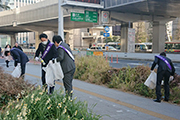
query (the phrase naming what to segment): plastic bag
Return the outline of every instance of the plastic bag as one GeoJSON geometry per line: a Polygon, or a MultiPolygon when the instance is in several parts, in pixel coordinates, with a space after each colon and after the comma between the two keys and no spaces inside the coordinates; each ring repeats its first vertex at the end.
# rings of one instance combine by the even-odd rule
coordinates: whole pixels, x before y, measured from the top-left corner
{"type": "Polygon", "coordinates": [[[147,79],[144,84],[150,88],[150,89],[154,89],[156,86],[157,76],[156,78],[157,75],[154,71],[152,72],[151,73],[147,79]]]}
{"type": "Polygon", "coordinates": [[[46,67],[43,67],[43,69],[46,73],[45,77],[46,81],[46,84],[51,87],[54,86],[54,80],[58,80],[63,79],[64,76],[60,63],[55,60],[54,64],[51,59],[46,67]]]}
{"type": "Polygon", "coordinates": [[[46,84],[51,87],[54,86],[54,77],[53,72],[51,67],[51,63],[50,65],[49,62],[47,66],[42,68],[46,73],[45,76],[46,84]]]}
{"type": "Polygon", "coordinates": [[[21,75],[21,66],[19,65],[17,65],[11,74],[13,77],[19,78],[21,75]]]}
{"type": "Polygon", "coordinates": [[[51,65],[54,76],[54,80],[60,80],[64,78],[64,75],[61,67],[60,62],[57,62],[56,58],[54,63],[51,64],[53,65],[51,65]]]}

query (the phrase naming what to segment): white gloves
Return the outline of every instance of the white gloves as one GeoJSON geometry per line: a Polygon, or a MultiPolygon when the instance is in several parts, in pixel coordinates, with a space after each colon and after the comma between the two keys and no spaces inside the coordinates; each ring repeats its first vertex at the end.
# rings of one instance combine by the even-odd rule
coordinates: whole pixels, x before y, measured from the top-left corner
{"type": "Polygon", "coordinates": [[[169,82],[173,80],[174,78],[175,77],[171,76],[170,75],[169,82]]]}
{"type": "Polygon", "coordinates": [[[20,63],[18,63],[17,66],[20,66],[20,63]]]}
{"type": "Polygon", "coordinates": [[[151,73],[155,71],[153,70],[151,70],[151,73]]]}
{"type": "Polygon", "coordinates": [[[38,61],[39,61],[39,57],[35,57],[35,60],[38,61]]]}

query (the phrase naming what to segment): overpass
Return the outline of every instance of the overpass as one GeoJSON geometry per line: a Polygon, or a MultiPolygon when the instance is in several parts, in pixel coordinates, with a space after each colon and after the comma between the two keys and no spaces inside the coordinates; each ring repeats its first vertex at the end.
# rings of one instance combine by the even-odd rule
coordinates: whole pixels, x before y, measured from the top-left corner
{"type": "MultiPolygon", "coordinates": [[[[153,22],[153,52],[156,53],[164,51],[165,35],[165,23],[175,18],[180,16],[178,13],[180,12],[179,8],[180,4],[180,0],[165,0],[167,1],[161,0],[104,0],[97,4],[93,3],[79,2],[80,1],[86,1],[84,0],[62,0],[61,6],[63,9],[64,30],[68,30],[76,28],[80,28],[91,27],[98,25],[102,25],[100,20],[96,23],[91,23],[83,22],[77,25],[77,22],[71,21],[70,16],[70,12],[82,12],[85,10],[98,11],[100,16],[102,10],[110,11],[110,16],[111,20],[115,20],[121,23],[122,28],[121,31],[121,36],[122,52],[127,52],[127,33],[128,27],[133,27],[128,23],[139,21],[143,21],[145,20],[153,22]]],[[[8,11],[0,12],[0,33],[12,35],[12,38],[15,42],[14,34],[20,32],[24,32],[35,31],[38,33],[41,33],[48,30],[57,33],[58,29],[58,0],[46,0],[35,4],[22,7],[8,11]]],[[[37,35],[38,40],[38,34],[37,35]]],[[[92,0],[87,0],[90,1],[92,0]]]]}

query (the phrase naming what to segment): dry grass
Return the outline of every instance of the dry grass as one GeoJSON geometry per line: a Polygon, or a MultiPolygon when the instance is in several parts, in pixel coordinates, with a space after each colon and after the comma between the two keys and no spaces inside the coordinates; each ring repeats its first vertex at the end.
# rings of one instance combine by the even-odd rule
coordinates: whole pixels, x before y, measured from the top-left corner
{"type": "Polygon", "coordinates": [[[20,78],[15,78],[13,77],[9,74],[5,73],[1,67],[0,68],[0,107],[2,107],[2,106],[7,104],[9,98],[10,99],[16,99],[16,95],[17,96],[19,92],[20,95],[22,91],[26,91],[30,89],[33,85],[34,87],[34,85],[27,83],[29,82],[24,81],[24,79],[20,78]]]}
{"type": "MultiPolygon", "coordinates": [[[[150,67],[148,66],[138,66],[134,68],[129,67],[117,69],[110,67],[109,65],[104,58],[91,56],[92,57],[85,57],[77,58],[76,61],[76,67],[75,78],[78,79],[92,83],[105,85],[108,87],[118,89],[123,91],[132,92],[143,96],[152,98],[156,98],[155,89],[149,89],[146,85],[145,87],[144,83],[150,74],[150,67]]],[[[173,76],[176,78],[170,83],[170,93],[171,91],[170,101],[180,104],[180,75],[175,74],[177,75],[173,76]]],[[[162,94],[164,93],[164,89],[162,89],[162,94]]]]}

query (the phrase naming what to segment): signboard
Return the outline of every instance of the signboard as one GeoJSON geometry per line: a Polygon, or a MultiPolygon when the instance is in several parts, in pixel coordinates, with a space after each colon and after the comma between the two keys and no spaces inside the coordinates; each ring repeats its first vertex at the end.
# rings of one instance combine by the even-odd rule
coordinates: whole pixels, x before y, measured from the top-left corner
{"type": "Polygon", "coordinates": [[[103,52],[99,52],[95,51],[93,52],[94,56],[103,56],[103,52]]]}
{"type": "Polygon", "coordinates": [[[129,28],[128,29],[128,51],[126,52],[133,53],[135,52],[135,29],[129,28]]]}
{"type": "Polygon", "coordinates": [[[85,11],[85,22],[88,22],[97,23],[98,17],[98,13],[95,11],[85,11]]]}
{"type": "Polygon", "coordinates": [[[92,56],[93,55],[93,51],[87,51],[86,54],[88,56],[92,56]]]}
{"type": "Polygon", "coordinates": [[[102,11],[102,18],[101,16],[102,20],[101,20],[103,24],[105,23],[109,23],[109,15],[110,17],[109,11],[102,11]]]}
{"type": "Polygon", "coordinates": [[[82,13],[71,12],[71,21],[75,21],[84,22],[84,14],[82,13]]]}
{"type": "Polygon", "coordinates": [[[103,36],[106,37],[110,37],[110,33],[103,33],[103,36]]]}
{"type": "Polygon", "coordinates": [[[26,43],[26,41],[23,41],[23,43],[26,43]]]}
{"type": "Polygon", "coordinates": [[[110,29],[107,25],[105,28],[105,32],[109,32],[110,30],[110,29]]]}

